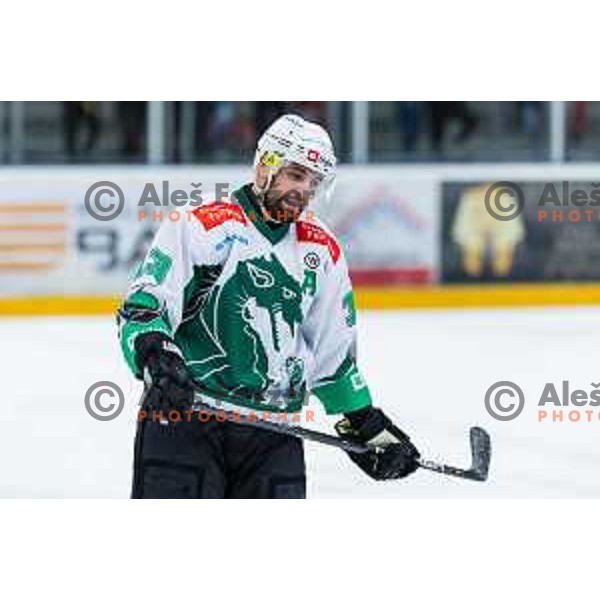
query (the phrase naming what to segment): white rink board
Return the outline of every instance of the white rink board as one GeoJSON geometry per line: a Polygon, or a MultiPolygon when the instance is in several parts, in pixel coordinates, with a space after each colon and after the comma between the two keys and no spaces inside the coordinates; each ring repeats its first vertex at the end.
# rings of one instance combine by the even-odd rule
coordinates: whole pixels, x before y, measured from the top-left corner
{"type": "MultiPolygon", "coordinates": [[[[0,252],[0,297],[116,295],[124,292],[128,272],[135,266],[159,222],[153,223],[150,217],[139,220],[140,201],[146,184],[152,184],[160,201],[165,201],[163,182],[168,181],[168,198],[177,190],[189,197],[200,183],[203,200],[214,198],[217,183],[228,183],[230,192],[251,179],[251,169],[241,166],[107,167],[6,168],[0,171],[0,222],[4,245],[40,244],[44,247],[37,253],[31,250],[0,252]],[[106,222],[95,220],[86,211],[84,201],[87,190],[100,180],[114,182],[124,191],[125,209],[116,219],[106,222]],[[64,206],[63,212],[19,214],[13,207],[21,203],[33,206],[46,204],[64,206]],[[60,231],[12,231],[6,227],[32,225],[65,226],[60,231]],[[23,263],[23,269],[9,270],[5,265],[12,261],[23,263]],[[61,252],[47,248],[56,244],[65,246],[61,252]],[[27,263],[37,263],[38,268],[26,268],[27,263]]],[[[400,281],[435,282],[439,277],[441,187],[444,181],[556,180],[565,179],[600,181],[600,168],[595,165],[478,165],[340,166],[336,193],[329,204],[313,207],[340,236],[352,270],[396,272],[400,281]]],[[[163,218],[167,219],[171,205],[163,206],[163,218]]],[[[154,205],[147,204],[141,207],[149,212],[154,205]]]]}
{"type": "MultiPolygon", "coordinates": [[[[142,257],[155,231],[176,207],[172,202],[174,195],[185,215],[201,203],[193,194],[199,192],[202,202],[213,201],[221,189],[231,192],[251,180],[251,169],[240,167],[116,167],[102,168],[54,169],[8,169],[0,173],[0,226],[4,242],[11,246],[6,252],[0,247],[0,297],[45,296],[101,296],[120,294],[126,289],[127,275],[142,257]],[[85,208],[87,190],[102,182],[97,191],[100,205],[105,208],[118,200],[110,184],[116,184],[123,194],[125,208],[113,219],[106,221],[94,219],[85,208]],[[155,203],[150,201],[146,190],[152,191],[155,203]]],[[[391,268],[411,273],[415,270],[426,273],[429,281],[436,275],[437,205],[436,185],[428,178],[407,179],[401,171],[340,168],[338,192],[328,205],[313,204],[308,209],[325,216],[335,231],[338,225],[351,265],[365,269],[391,268]]],[[[92,205],[96,195],[90,194],[92,205]]]]}

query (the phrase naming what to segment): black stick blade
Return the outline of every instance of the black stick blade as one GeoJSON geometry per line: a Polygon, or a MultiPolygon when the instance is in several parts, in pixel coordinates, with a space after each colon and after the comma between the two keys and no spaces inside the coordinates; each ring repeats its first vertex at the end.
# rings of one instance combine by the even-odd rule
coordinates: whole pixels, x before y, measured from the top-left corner
{"type": "Polygon", "coordinates": [[[489,434],[482,427],[472,427],[470,430],[470,438],[472,461],[471,469],[470,470],[473,474],[474,478],[480,481],[485,481],[488,476],[489,467],[491,459],[491,442],[489,434]]]}

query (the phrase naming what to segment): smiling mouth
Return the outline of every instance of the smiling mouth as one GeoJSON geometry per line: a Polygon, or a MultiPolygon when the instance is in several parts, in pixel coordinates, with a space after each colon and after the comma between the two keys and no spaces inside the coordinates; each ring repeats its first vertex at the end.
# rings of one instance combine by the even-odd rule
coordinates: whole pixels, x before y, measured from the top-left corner
{"type": "Polygon", "coordinates": [[[289,211],[296,212],[302,210],[302,204],[300,201],[291,199],[282,199],[280,205],[285,209],[289,211]]]}

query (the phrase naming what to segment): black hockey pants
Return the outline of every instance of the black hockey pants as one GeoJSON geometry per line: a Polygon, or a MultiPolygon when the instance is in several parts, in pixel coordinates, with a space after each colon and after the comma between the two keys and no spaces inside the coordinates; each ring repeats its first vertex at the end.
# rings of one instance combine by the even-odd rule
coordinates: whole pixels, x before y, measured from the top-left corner
{"type": "Polygon", "coordinates": [[[227,421],[219,422],[214,419],[204,422],[193,420],[164,424],[157,421],[139,421],[135,442],[132,498],[304,498],[306,494],[304,453],[302,441],[291,436],[257,429],[250,426],[227,421]]]}

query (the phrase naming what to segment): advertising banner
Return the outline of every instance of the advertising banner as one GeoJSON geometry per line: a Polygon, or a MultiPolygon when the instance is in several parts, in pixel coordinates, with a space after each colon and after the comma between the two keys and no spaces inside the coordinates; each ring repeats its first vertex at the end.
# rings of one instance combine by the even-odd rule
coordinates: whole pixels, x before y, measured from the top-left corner
{"type": "Polygon", "coordinates": [[[363,285],[431,284],[437,279],[438,201],[437,185],[432,180],[408,178],[394,171],[372,172],[359,170],[347,172],[346,176],[341,178],[334,197],[326,209],[327,222],[340,239],[345,250],[354,284],[363,285]]]}
{"type": "MultiPolygon", "coordinates": [[[[165,168],[27,169],[0,173],[0,297],[73,296],[110,296],[124,293],[129,272],[143,256],[156,230],[176,207],[192,210],[204,202],[226,197],[234,190],[251,179],[251,171],[239,167],[165,168]]],[[[352,277],[356,284],[428,284],[435,278],[437,197],[433,182],[405,180],[391,172],[347,167],[341,170],[337,192],[326,206],[315,206],[315,210],[339,237],[349,262],[352,277]]]]}
{"type": "Polygon", "coordinates": [[[594,281],[600,279],[600,185],[589,181],[563,180],[547,180],[525,181],[507,181],[445,182],[442,189],[442,281],[447,282],[523,282],[594,281]]]}

